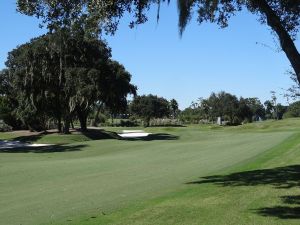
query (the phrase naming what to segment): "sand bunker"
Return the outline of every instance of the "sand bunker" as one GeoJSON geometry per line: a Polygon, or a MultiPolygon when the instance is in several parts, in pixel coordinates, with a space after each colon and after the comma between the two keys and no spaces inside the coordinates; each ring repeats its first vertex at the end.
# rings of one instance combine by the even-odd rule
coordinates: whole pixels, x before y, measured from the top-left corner
{"type": "Polygon", "coordinates": [[[0,149],[8,149],[24,147],[41,147],[50,146],[50,144],[36,144],[26,143],[18,141],[11,141],[3,140],[5,141],[0,141],[0,149]]]}
{"type": "Polygon", "coordinates": [[[118,134],[120,137],[127,138],[133,138],[146,137],[150,135],[152,133],[147,133],[141,130],[123,130],[122,133],[118,134]]]}

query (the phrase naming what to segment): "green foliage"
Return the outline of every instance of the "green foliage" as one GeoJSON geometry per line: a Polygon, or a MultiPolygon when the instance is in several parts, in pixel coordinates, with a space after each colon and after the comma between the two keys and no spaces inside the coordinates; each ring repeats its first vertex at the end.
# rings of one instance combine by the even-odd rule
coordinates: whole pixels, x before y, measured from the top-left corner
{"type": "Polygon", "coordinates": [[[13,91],[11,84],[11,78],[9,75],[9,71],[5,69],[1,71],[0,72],[0,120],[2,120],[7,124],[15,129],[23,128],[22,127],[22,123],[21,121],[17,119],[17,117],[15,113],[15,109],[17,105],[17,101],[15,97],[16,96],[14,92],[13,91]]]}
{"type": "Polygon", "coordinates": [[[170,114],[169,102],[165,99],[161,97],[156,96],[149,94],[151,95],[148,95],[136,96],[130,105],[130,111],[134,114],[138,116],[143,119],[144,123],[144,126],[149,126],[150,120],[152,118],[161,118],[169,116],[170,114]]]}
{"type": "Polygon", "coordinates": [[[300,101],[296,101],[298,102],[295,102],[289,105],[287,111],[284,115],[284,119],[285,118],[300,117],[300,101]]]}
{"type": "Polygon", "coordinates": [[[126,111],[127,107],[127,94],[131,94],[136,97],[137,91],[137,87],[131,84],[130,85],[131,77],[130,72],[127,72],[123,65],[117,62],[112,60],[113,61],[109,61],[108,66],[110,77],[109,75],[103,84],[103,94],[101,97],[106,106],[110,111],[114,115],[118,113],[122,113],[126,111]]]}
{"type": "MultiPolygon", "coordinates": [[[[260,22],[269,26],[279,39],[282,48],[290,62],[297,76],[297,79],[300,83],[300,55],[294,42],[297,36],[300,26],[299,15],[300,17],[300,5],[298,1],[292,0],[226,0],[222,1],[216,0],[177,0],[179,19],[178,25],[180,36],[194,14],[196,14],[198,23],[201,24],[204,22],[216,23],[223,28],[228,26],[230,18],[236,15],[241,11],[246,9],[251,13],[258,16],[260,22]]],[[[120,19],[129,12],[134,18],[130,25],[131,28],[138,24],[145,23],[148,19],[146,14],[150,10],[151,4],[158,5],[157,21],[159,18],[161,2],[170,2],[170,0],[147,0],[139,1],[131,0],[127,1],[121,0],[108,1],[98,0],[94,0],[89,4],[90,14],[93,18],[94,22],[96,17],[105,31],[113,34],[117,29],[120,19]]]]}
{"type": "Polygon", "coordinates": [[[205,119],[203,118],[207,115],[205,113],[204,115],[201,109],[202,108],[196,108],[188,107],[181,112],[179,116],[180,121],[181,121],[186,124],[197,124],[201,122],[204,122],[205,124],[205,119]]]}
{"type": "Polygon", "coordinates": [[[159,118],[157,119],[151,119],[150,122],[150,126],[158,126],[173,127],[182,126],[182,121],[181,123],[178,119],[174,119],[162,118],[164,119],[159,118]]]}
{"type": "Polygon", "coordinates": [[[198,102],[194,103],[188,108],[181,112],[180,117],[181,121],[188,123],[215,123],[220,116],[227,125],[237,125],[243,122],[249,122],[256,121],[260,119],[264,119],[265,115],[265,111],[263,106],[258,98],[241,98],[239,99],[234,95],[224,92],[218,93],[213,93],[206,99],[200,98],[198,102]]]}
{"type": "Polygon", "coordinates": [[[173,118],[174,119],[176,118],[179,110],[178,102],[174,99],[172,99],[170,100],[170,104],[171,114],[173,115],[171,115],[173,118]]]}
{"type": "Polygon", "coordinates": [[[77,117],[80,122],[82,130],[86,130],[88,114],[92,111],[94,105],[98,102],[102,102],[108,106],[114,112],[118,112],[126,108],[127,104],[126,95],[136,93],[136,87],[130,83],[131,76],[122,65],[110,59],[111,55],[111,51],[103,41],[92,39],[85,39],[81,33],[75,32],[63,33],[65,42],[65,47],[64,72],[60,74],[60,48],[57,41],[60,37],[61,33],[53,33],[34,39],[29,43],[22,45],[10,52],[6,65],[11,76],[9,83],[12,92],[7,94],[16,100],[16,107],[15,112],[18,118],[22,120],[24,124],[34,130],[45,129],[46,122],[51,119],[58,121],[58,127],[60,131],[60,121],[64,119],[65,132],[68,133],[69,125],[71,119],[77,117]]]}
{"type": "Polygon", "coordinates": [[[12,127],[7,124],[2,120],[0,120],[0,132],[5,132],[12,131],[12,127]]]}

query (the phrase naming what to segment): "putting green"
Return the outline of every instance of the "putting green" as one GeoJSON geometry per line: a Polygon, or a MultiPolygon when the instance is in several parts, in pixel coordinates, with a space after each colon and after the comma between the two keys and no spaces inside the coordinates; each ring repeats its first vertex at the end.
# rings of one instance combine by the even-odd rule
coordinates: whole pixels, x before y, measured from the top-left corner
{"type": "Polygon", "coordinates": [[[26,153],[26,150],[13,153],[14,151],[0,153],[0,224],[6,225],[15,224],[29,225],[36,224],[63,224],[70,220],[96,214],[107,214],[125,206],[157,197],[186,188],[186,183],[201,176],[205,176],[224,171],[234,166],[245,164],[287,139],[294,133],[290,131],[270,132],[205,131],[194,127],[185,127],[183,128],[161,129],[151,129],[151,133],[160,133],[168,131],[171,135],[159,135],[148,141],[138,141],[104,140],[81,142],[61,148],[60,152],[26,153]]]}

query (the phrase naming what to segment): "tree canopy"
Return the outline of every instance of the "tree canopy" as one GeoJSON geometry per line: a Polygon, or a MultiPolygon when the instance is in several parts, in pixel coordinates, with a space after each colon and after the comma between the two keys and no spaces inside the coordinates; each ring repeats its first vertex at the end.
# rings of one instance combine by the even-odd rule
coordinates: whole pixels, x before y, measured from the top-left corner
{"type": "Polygon", "coordinates": [[[242,98],[242,97],[238,99],[235,95],[223,91],[215,94],[214,92],[206,99],[200,98],[198,102],[194,103],[188,108],[183,111],[180,116],[183,121],[194,123],[198,123],[201,121],[206,123],[211,122],[215,123],[219,117],[220,117],[230,125],[238,125],[244,122],[248,122],[257,121],[265,118],[265,110],[263,106],[258,98],[242,98]]]}
{"type": "Polygon", "coordinates": [[[161,118],[169,116],[170,112],[169,104],[168,100],[164,99],[164,98],[153,95],[149,94],[151,95],[144,95],[135,97],[133,101],[131,102],[130,106],[130,110],[133,114],[138,116],[142,118],[144,122],[144,126],[149,126],[150,120],[150,119],[155,118],[161,118]]]}
{"type": "Polygon", "coordinates": [[[128,94],[136,94],[136,87],[130,83],[131,76],[122,65],[110,59],[111,57],[111,51],[104,42],[96,39],[85,39],[83,36],[72,33],[65,33],[65,51],[64,64],[65,66],[63,76],[59,73],[60,55],[56,43],[53,39],[59,38],[58,33],[52,33],[34,39],[30,42],[20,46],[9,53],[8,59],[6,63],[8,69],[3,71],[1,78],[8,73],[10,78],[5,81],[1,81],[1,90],[4,91],[4,95],[9,96],[16,102],[15,113],[23,122],[27,126],[33,129],[41,129],[45,126],[45,122],[52,118],[58,121],[58,129],[61,130],[60,120],[64,120],[64,132],[68,133],[69,125],[72,118],[77,116],[81,124],[82,130],[86,130],[86,122],[88,114],[96,102],[103,102],[108,105],[110,105],[112,110],[117,110],[118,103],[126,106],[127,102],[126,98],[128,94]],[[8,84],[11,87],[5,89],[8,84]]]}
{"type": "MultiPolygon", "coordinates": [[[[179,30],[181,35],[194,14],[196,14],[199,24],[206,22],[217,23],[222,28],[228,26],[230,18],[240,11],[245,9],[257,16],[260,22],[268,25],[277,36],[282,49],[286,54],[296,74],[298,82],[300,79],[300,55],[295,45],[294,41],[299,30],[300,24],[300,7],[299,0],[208,0],[177,0],[177,4],[179,13],[179,30]]],[[[87,28],[96,34],[102,30],[113,34],[117,29],[120,19],[128,12],[132,14],[134,18],[129,27],[134,27],[135,25],[147,22],[147,12],[153,4],[158,6],[157,20],[159,19],[160,9],[160,5],[164,2],[170,3],[171,0],[145,0],[141,1],[131,0],[116,0],[112,1],[104,0],[86,0],[66,1],[62,2],[55,0],[46,0],[36,1],[18,0],[18,10],[24,14],[38,17],[42,17],[50,29],[53,25],[62,26],[73,24],[80,18],[87,28]]]]}

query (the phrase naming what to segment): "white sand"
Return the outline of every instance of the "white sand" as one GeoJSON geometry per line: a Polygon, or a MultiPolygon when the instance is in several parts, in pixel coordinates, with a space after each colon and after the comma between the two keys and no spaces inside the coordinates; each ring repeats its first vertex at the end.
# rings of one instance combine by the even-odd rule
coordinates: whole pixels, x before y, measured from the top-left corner
{"type": "Polygon", "coordinates": [[[11,141],[3,140],[5,141],[0,141],[0,149],[8,149],[8,148],[10,149],[24,147],[39,147],[52,146],[49,144],[34,144],[26,143],[18,141],[11,141]]]}
{"type": "Polygon", "coordinates": [[[150,135],[152,133],[147,133],[141,130],[123,130],[121,134],[117,134],[121,137],[126,138],[131,138],[146,137],[150,135]]]}
{"type": "Polygon", "coordinates": [[[122,133],[146,133],[142,130],[123,130],[122,133]]]}

